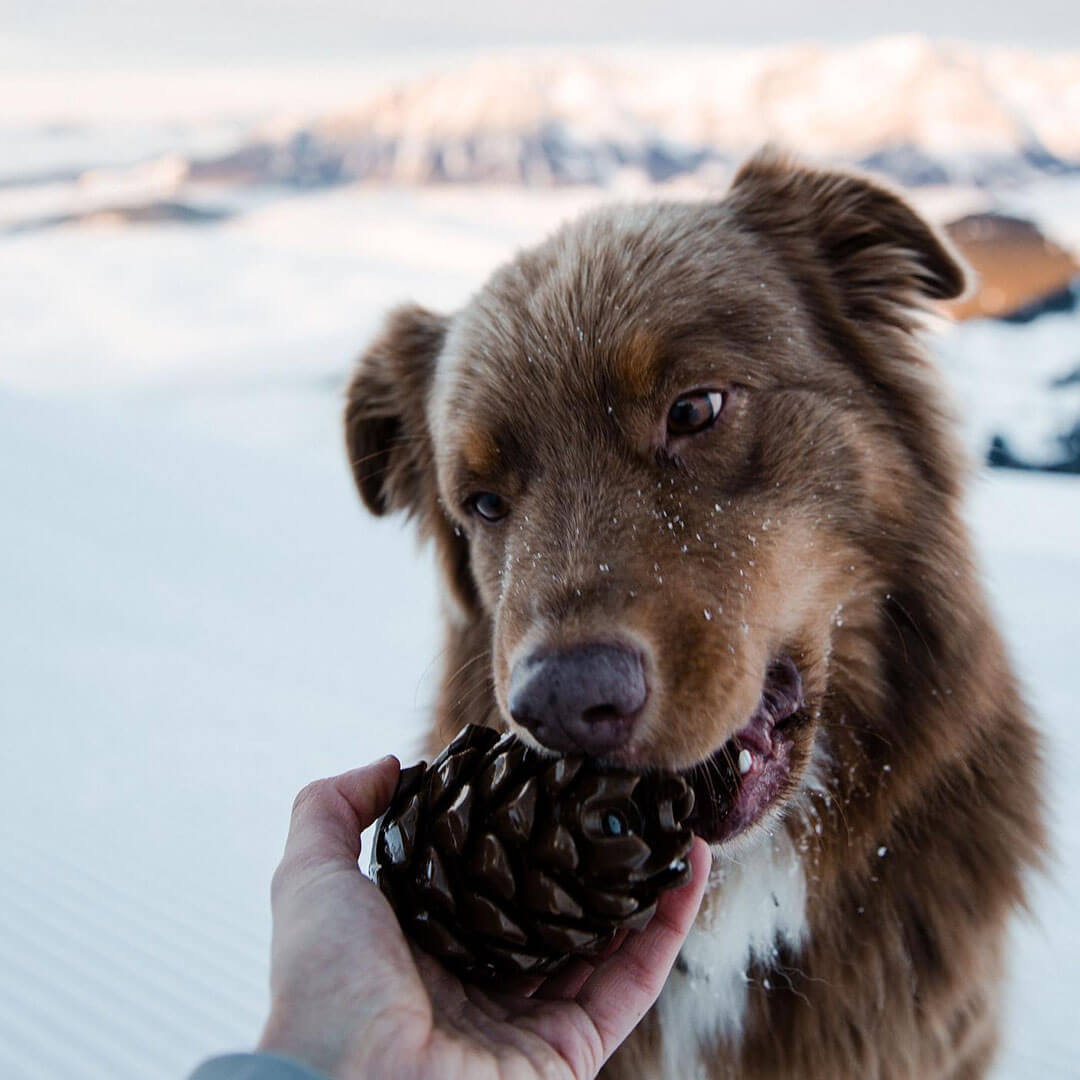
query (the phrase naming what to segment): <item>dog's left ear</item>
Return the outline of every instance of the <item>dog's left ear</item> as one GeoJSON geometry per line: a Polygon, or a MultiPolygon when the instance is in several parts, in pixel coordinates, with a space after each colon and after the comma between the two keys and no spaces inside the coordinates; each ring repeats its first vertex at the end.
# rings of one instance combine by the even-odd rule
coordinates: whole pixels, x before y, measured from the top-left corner
{"type": "Polygon", "coordinates": [[[821,170],[805,166],[770,148],[754,156],[739,170],[726,201],[738,220],[781,253],[787,269],[798,279],[805,279],[824,263],[841,292],[846,313],[855,317],[885,318],[894,322],[898,308],[924,306],[926,299],[947,300],[964,294],[968,278],[961,259],[947,239],[921,216],[901,196],[873,179],[849,172],[821,170]]]}

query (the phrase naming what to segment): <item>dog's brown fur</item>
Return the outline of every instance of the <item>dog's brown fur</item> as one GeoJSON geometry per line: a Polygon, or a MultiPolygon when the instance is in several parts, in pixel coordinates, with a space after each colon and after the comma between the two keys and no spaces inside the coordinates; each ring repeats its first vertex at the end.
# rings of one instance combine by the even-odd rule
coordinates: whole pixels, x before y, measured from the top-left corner
{"type": "MultiPolygon", "coordinates": [[[[948,244],[896,194],[865,178],[813,170],[766,152],[745,166],[722,202],[611,209],[592,214],[500,269],[465,309],[448,319],[415,307],[398,310],[363,358],[350,390],[346,419],[348,449],[363,499],[375,513],[404,509],[435,542],[447,587],[448,652],[431,746],[442,745],[465,721],[504,726],[509,666],[525,647],[629,636],[648,655],[649,702],[623,759],[642,765],[688,768],[722,746],[755,707],[768,661],[783,650],[800,666],[812,720],[796,745],[797,782],[813,759],[820,787],[792,783],[782,824],[801,857],[807,884],[807,936],[752,968],[741,1038],[716,1041],[704,1051],[709,1076],[717,1078],[975,1078],[983,1075],[994,1052],[1005,921],[1023,898],[1022,877],[1042,848],[1037,742],[977,580],[960,506],[964,468],[936,382],[917,340],[921,306],[962,292],[965,278],[948,244]],[[664,445],[664,416],[677,393],[715,385],[730,392],[716,427],[673,446],[664,445]],[[495,490],[512,510],[492,526],[467,511],[467,497],[495,490]]],[[[608,1066],[612,1077],[656,1077],[664,1038],[652,1013],[608,1066]]]]}

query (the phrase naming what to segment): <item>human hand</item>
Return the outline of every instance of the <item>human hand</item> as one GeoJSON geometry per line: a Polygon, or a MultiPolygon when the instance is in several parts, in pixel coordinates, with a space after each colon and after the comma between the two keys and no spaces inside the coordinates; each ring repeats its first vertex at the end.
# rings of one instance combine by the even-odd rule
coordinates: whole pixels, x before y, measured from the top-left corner
{"type": "Polygon", "coordinates": [[[258,1048],[298,1060],[337,1080],[377,1078],[467,1080],[584,1080],[591,1079],[655,1001],[697,912],[708,875],[710,850],[697,838],[691,852],[692,882],[661,897],[656,915],[644,931],[630,935],[596,967],[581,960],[546,980],[529,996],[483,989],[465,984],[406,941],[387,899],[357,867],[360,835],[390,803],[400,768],[395,758],[387,758],[372,765],[308,785],[296,799],[284,855],[272,883],[271,1011],[258,1048]]]}

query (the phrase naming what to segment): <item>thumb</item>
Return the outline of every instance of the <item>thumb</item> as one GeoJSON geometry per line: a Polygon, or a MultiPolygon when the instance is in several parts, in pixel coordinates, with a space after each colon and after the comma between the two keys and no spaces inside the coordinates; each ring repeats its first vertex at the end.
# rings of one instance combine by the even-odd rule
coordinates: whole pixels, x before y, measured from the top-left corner
{"type": "Polygon", "coordinates": [[[301,790],[294,802],[288,836],[281,865],[283,870],[298,861],[306,865],[332,865],[355,867],[360,849],[360,835],[389,804],[397,783],[400,765],[396,757],[388,756],[370,765],[330,778],[315,781],[301,790]]]}

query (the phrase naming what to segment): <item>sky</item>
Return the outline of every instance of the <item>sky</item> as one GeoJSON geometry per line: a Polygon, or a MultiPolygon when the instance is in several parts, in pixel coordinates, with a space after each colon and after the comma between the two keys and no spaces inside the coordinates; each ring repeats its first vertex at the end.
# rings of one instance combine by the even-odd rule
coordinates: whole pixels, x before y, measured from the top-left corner
{"type": "Polygon", "coordinates": [[[1024,4],[967,0],[908,0],[900,6],[893,0],[759,0],[753,4],[699,0],[621,0],[620,4],[561,0],[513,4],[502,0],[416,0],[395,5],[382,0],[79,0],[0,0],[0,66],[24,70],[236,63],[338,64],[375,58],[386,52],[464,50],[512,45],[550,45],[616,43],[763,43],[806,38],[838,42],[882,34],[914,31],[935,36],[1045,48],[1080,48],[1080,6],[1067,0],[1025,0],[1024,4]]]}

